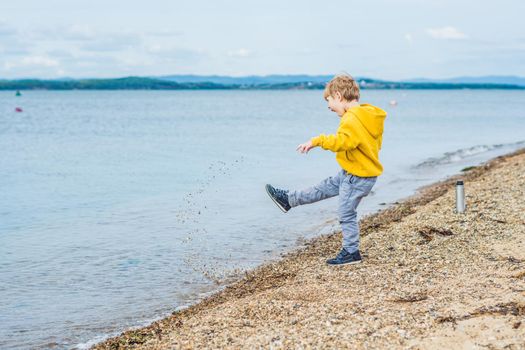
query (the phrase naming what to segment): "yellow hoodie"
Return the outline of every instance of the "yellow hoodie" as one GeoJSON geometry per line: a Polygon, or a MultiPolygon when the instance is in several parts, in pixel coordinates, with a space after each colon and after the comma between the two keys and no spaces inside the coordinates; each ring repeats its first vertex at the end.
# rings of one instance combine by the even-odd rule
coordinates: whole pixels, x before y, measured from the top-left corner
{"type": "Polygon", "coordinates": [[[386,112],[380,108],[367,104],[363,104],[348,109],[342,117],[337,131],[335,135],[326,135],[322,134],[311,139],[313,145],[322,147],[324,149],[336,152],[336,160],[344,170],[351,174],[362,177],[368,177],[379,176],[384,169],[379,161],[379,151],[381,147],[384,121],[386,117],[386,112]]]}

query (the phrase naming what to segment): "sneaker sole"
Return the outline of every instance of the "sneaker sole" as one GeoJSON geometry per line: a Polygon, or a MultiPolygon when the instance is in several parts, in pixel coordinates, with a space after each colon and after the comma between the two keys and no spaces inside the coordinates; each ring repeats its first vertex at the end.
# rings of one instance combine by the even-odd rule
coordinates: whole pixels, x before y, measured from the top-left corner
{"type": "Polygon", "coordinates": [[[270,193],[269,190],[268,186],[270,185],[266,185],[265,188],[268,195],[279,208],[280,209],[285,213],[288,211],[289,210],[287,210],[278,203],[270,193]]]}
{"type": "Polygon", "coordinates": [[[358,260],[360,261],[354,261],[345,263],[337,264],[333,264],[327,263],[327,265],[334,266],[351,265],[358,264],[362,263],[362,260],[358,260]]]}

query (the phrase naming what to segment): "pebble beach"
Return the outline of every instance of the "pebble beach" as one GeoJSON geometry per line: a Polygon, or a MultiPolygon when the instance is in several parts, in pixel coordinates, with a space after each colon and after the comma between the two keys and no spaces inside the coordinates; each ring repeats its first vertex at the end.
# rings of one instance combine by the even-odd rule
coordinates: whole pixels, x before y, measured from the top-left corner
{"type": "Polygon", "coordinates": [[[322,236],[306,242],[306,246],[288,254],[278,261],[266,264],[246,273],[236,281],[191,307],[179,311],[144,328],[130,330],[96,345],[92,349],[306,348],[471,349],[486,348],[525,349],[525,149],[472,168],[446,180],[421,189],[417,194],[361,220],[361,240],[362,264],[336,267],[326,265],[325,260],[335,255],[340,247],[341,233],[322,236]],[[461,214],[455,213],[455,182],[460,179],[465,183],[467,210],[461,214]]]}

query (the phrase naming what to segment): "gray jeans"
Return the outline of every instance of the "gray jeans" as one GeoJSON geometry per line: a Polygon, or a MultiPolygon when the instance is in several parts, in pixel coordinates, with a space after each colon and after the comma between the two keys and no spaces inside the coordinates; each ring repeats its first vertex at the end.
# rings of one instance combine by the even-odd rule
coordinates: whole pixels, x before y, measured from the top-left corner
{"type": "Polygon", "coordinates": [[[348,173],[342,169],[337,175],[328,178],[324,180],[317,185],[300,191],[290,191],[288,194],[289,203],[291,207],[312,203],[339,195],[339,207],[338,212],[343,234],[343,241],[342,245],[348,252],[353,253],[359,249],[359,229],[356,209],[363,197],[367,196],[376,182],[377,177],[359,177],[348,173]]]}

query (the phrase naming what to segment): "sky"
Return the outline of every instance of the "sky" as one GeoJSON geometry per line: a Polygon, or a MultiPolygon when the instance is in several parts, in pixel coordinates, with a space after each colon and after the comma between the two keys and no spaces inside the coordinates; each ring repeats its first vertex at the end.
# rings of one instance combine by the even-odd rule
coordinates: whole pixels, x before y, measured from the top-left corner
{"type": "Polygon", "coordinates": [[[441,79],[460,76],[505,75],[525,76],[525,2],[517,0],[481,1],[453,0],[345,0],[316,1],[306,0],[268,0],[262,1],[240,0],[192,1],[164,0],[137,1],[133,0],[3,0],[0,9],[0,79],[35,78],[45,79],[66,77],[79,78],[95,77],[102,78],[129,76],[155,76],[183,74],[243,76],[277,74],[334,74],[345,72],[361,77],[396,80],[419,78],[441,79]]]}

